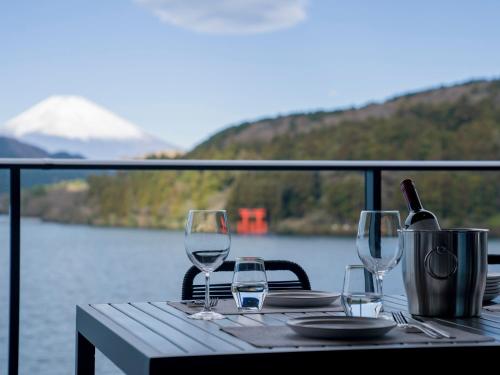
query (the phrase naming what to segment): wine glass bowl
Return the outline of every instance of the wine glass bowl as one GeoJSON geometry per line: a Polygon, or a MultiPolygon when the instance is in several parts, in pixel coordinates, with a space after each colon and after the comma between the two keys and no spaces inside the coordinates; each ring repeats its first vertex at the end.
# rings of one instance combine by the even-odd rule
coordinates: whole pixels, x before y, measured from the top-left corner
{"type": "Polygon", "coordinates": [[[209,283],[210,273],[220,267],[229,254],[231,241],[226,210],[190,210],[188,216],[185,229],[185,248],[188,257],[193,264],[205,274],[205,303],[202,311],[189,316],[194,319],[211,320],[224,318],[221,314],[211,311],[210,300],[210,287],[209,283]]]}
{"type": "Polygon", "coordinates": [[[400,261],[402,254],[402,248],[399,234],[401,227],[400,216],[398,211],[362,211],[360,215],[356,244],[358,255],[366,269],[375,275],[379,279],[382,292],[382,284],[384,275],[396,266],[400,261]]]}

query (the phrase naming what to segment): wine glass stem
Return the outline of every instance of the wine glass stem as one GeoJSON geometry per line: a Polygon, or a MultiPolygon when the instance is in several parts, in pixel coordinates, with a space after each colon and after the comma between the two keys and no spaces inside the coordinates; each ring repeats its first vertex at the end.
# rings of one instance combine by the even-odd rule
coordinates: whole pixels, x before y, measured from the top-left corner
{"type": "Polygon", "coordinates": [[[380,294],[383,298],[383,277],[384,276],[381,275],[377,276],[377,278],[379,282],[380,294]]]}
{"type": "Polygon", "coordinates": [[[379,290],[381,298],[382,305],[381,307],[381,311],[384,311],[384,305],[383,300],[384,296],[383,291],[383,275],[380,275],[380,274],[376,276],[378,280],[379,286],[379,290]]]}
{"type": "Polygon", "coordinates": [[[205,296],[204,311],[210,311],[210,274],[209,272],[205,272],[205,296]]]}

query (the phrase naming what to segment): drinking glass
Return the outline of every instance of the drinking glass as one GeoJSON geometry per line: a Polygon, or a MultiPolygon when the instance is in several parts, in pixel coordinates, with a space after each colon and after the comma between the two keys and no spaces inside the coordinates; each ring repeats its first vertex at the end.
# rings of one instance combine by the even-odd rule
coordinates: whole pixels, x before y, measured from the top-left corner
{"type": "Polygon", "coordinates": [[[210,303],[210,274],[220,266],[228,256],[230,248],[230,236],[228,224],[227,214],[225,210],[190,210],[188,216],[185,229],[185,246],[186,252],[191,262],[205,274],[205,301],[203,310],[190,316],[192,319],[212,320],[225,318],[224,316],[211,310],[210,303]]]}
{"type": "Polygon", "coordinates": [[[264,259],[257,257],[240,257],[236,259],[235,266],[231,288],[234,299],[239,310],[261,310],[266,296],[268,292],[268,286],[264,263],[264,259]]]}
{"type": "Polygon", "coordinates": [[[365,317],[370,317],[377,318],[382,308],[382,298],[380,280],[373,274],[367,271],[363,265],[347,265],[345,271],[342,295],[342,302],[346,316],[365,317]]]}
{"type": "Polygon", "coordinates": [[[357,251],[360,259],[367,270],[375,275],[379,282],[380,286],[380,292],[383,296],[383,279],[386,273],[395,267],[400,261],[402,254],[402,248],[399,237],[399,231],[401,228],[399,211],[361,211],[356,242],[357,251]]]}

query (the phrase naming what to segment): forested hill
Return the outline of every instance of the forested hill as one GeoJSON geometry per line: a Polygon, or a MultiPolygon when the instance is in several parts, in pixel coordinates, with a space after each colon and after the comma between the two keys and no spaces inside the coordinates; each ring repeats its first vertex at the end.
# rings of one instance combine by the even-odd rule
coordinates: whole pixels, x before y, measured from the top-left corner
{"type": "MultiPolygon", "coordinates": [[[[500,80],[477,81],[400,96],[380,104],[371,104],[359,109],[289,115],[233,126],[215,135],[187,154],[186,158],[211,159],[325,159],[354,160],[498,160],[500,156],[500,80]]],[[[276,232],[299,233],[353,233],[363,204],[363,176],[359,173],[336,172],[320,173],[136,172],[88,178],[86,184],[72,190],[60,185],[28,192],[23,203],[24,213],[48,219],[104,225],[181,228],[188,208],[227,208],[234,225],[239,207],[263,207],[267,209],[271,230],[276,232]]],[[[491,228],[493,233],[500,234],[500,214],[499,173],[472,173],[431,172],[415,174],[383,173],[383,207],[406,212],[399,190],[399,180],[404,177],[414,177],[425,205],[439,216],[441,226],[481,226],[491,228]]]]}
{"type": "Polygon", "coordinates": [[[40,148],[27,143],[21,142],[15,139],[3,136],[0,135],[0,158],[57,158],[59,159],[63,158],[80,159],[84,158],[80,155],[70,153],[63,151],[58,152],[54,153],[50,153],[40,148]]]}
{"type": "MultiPolygon", "coordinates": [[[[63,151],[55,153],[50,153],[43,149],[17,140],[12,138],[6,137],[0,135],[0,158],[54,158],[58,159],[69,158],[82,158],[82,156],[68,153],[63,151]]],[[[23,187],[29,187],[37,185],[54,183],[59,181],[86,177],[89,173],[82,171],[25,171],[23,174],[23,187]]],[[[7,173],[0,172],[0,194],[8,191],[9,181],[7,173]]]]}
{"type": "Polygon", "coordinates": [[[498,159],[500,152],[500,80],[474,81],[458,85],[433,89],[399,96],[380,104],[371,104],[358,109],[351,109],[328,112],[315,112],[276,117],[230,127],[211,137],[188,154],[187,158],[246,159],[334,159],[345,160],[368,159],[417,159],[421,160],[466,159],[498,159]]]}

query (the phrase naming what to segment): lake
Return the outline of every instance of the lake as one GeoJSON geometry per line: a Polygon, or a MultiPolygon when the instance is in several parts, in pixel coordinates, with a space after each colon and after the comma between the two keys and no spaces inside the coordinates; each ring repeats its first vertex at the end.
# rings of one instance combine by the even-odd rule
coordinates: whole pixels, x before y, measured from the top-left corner
{"type": "MultiPolygon", "coordinates": [[[[46,223],[33,219],[22,219],[22,230],[20,374],[63,375],[74,373],[74,341],[75,305],[87,303],[141,301],[145,300],[160,301],[180,298],[182,279],[185,271],[191,266],[185,254],[183,243],[183,232],[159,230],[104,228],[46,223]]],[[[233,236],[230,259],[243,255],[255,255],[270,259],[285,259],[295,261],[304,267],[310,277],[313,289],[336,291],[341,289],[345,265],[359,263],[354,244],[354,238],[325,237],[279,236],[270,235],[261,237],[243,236],[233,236]]],[[[6,373],[8,298],[8,217],[0,216],[0,327],[0,373],[6,373]]],[[[388,274],[384,285],[386,293],[403,293],[400,265],[388,274]]],[[[97,352],[96,365],[98,374],[119,374],[120,370],[97,352]]],[[[500,240],[490,240],[490,252],[500,252],[500,240]]]]}

